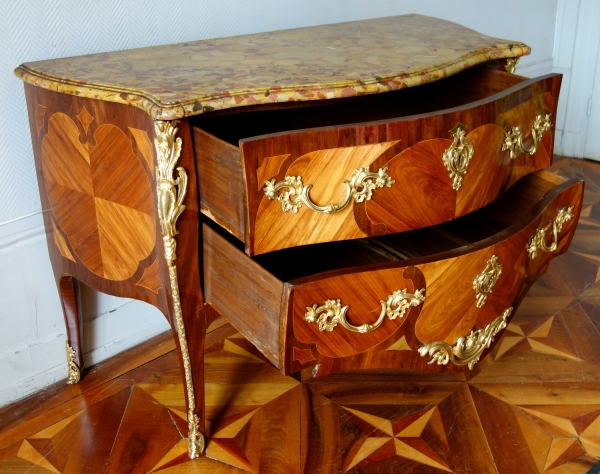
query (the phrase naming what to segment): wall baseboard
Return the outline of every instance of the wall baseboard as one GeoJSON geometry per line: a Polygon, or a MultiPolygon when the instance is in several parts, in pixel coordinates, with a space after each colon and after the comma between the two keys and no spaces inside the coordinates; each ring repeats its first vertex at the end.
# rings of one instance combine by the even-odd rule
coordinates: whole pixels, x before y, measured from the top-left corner
{"type": "Polygon", "coordinates": [[[7,387],[0,388],[0,407],[17,401],[43,389],[63,379],[66,381],[67,365],[65,361],[62,364],[31,376],[7,387]]]}
{"type": "MultiPolygon", "coordinates": [[[[0,225],[0,287],[2,291],[2,311],[0,315],[0,378],[3,382],[0,391],[0,406],[16,401],[65,378],[67,371],[65,349],[66,331],[60,302],[48,254],[42,216],[41,212],[0,225]]],[[[144,302],[100,294],[86,287],[82,292],[82,301],[84,321],[84,364],[89,367],[137,345],[170,329],[168,322],[159,310],[144,302]]]]}
{"type": "Polygon", "coordinates": [[[129,304],[122,306],[116,310],[93,320],[84,325],[84,363],[86,367],[94,365],[125,351],[171,329],[163,315],[159,313],[157,318],[148,316],[155,316],[153,307],[141,301],[131,300],[129,304]]]}

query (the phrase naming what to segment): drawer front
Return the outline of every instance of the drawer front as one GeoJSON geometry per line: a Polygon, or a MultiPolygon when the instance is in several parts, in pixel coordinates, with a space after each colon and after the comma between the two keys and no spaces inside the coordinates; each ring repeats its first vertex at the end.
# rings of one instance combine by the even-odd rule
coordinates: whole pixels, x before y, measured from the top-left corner
{"type": "Polygon", "coordinates": [[[550,260],[567,250],[576,227],[581,207],[583,182],[569,182],[556,187],[539,203],[527,217],[496,235],[478,243],[436,256],[391,263],[340,275],[325,275],[321,279],[304,283],[299,281],[292,291],[291,323],[293,334],[286,349],[289,372],[297,370],[305,363],[319,363],[324,371],[382,367],[408,367],[424,370],[445,369],[434,363],[449,364],[451,370],[476,363],[482,352],[490,346],[496,334],[501,330],[531,284],[545,271],[550,260]],[[401,306],[404,310],[393,314],[401,306]]]}
{"type": "Polygon", "coordinates": [[[526,81],[488,98],[463,107],[413,117],[348,126],[330,127],[269,135],[241,141],[246,200],[246,250],[249,256],[300,245],[400,232],[448,221],[482,207],[495,199],[522,176],[550,164],[553,141],[553,120],[555,116],[561,77],[553,75],[526,81]]]}
{"type": "Polygon", "coordinates": [[[299,287],[294,290],[293,305],[293,329],[296,339],[301,342],[316,345],[317,352],[328,357],[338,357],[352,355],[365,351],[386,339],[403,325],[407,319],[412,319],[423,309],[427,291],[426,284],[421,271],[414,267],[342,275],[299,287]]]}

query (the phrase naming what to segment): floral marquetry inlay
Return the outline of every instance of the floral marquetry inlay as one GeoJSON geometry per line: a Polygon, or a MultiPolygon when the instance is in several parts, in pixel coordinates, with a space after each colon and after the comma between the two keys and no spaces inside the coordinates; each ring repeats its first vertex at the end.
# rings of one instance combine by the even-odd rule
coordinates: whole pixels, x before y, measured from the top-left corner
{"type": "Polygon", "coordinates": [[[68,259],[76,263],[76,261],[69,249],[67,244],[64,238],[56,226],[54,222],[52,222],[53,233],[52,233],[54,242],[60,253],[63,257],[68,259]]]}
{"type": "Polygon", "coordinates": [[[39,104],[38,103],[35,113],[35,118],[37,135],[39,136],[42,129],[45,123],[45,118],[47,110],[47,108],[39,104]]]}
{"type": "Polygon", "coordinates": [[[83,107],[81,111],[77,116],[78,119],[83,127],[85,134],[88,131],[90,123],[94,120],[90,113],[89,113],[85,107],[83,107]]]}
{"type": "MultiPolygon", "coordinates": [[[[71,247],[81,262],[93,273],[110,280],[124,280],[132,276],[139,266],[139,262],[149,255],[155,244],[155,227],[151,187],[148,175],[133,150],[131,142],[122,130],[115,125],[105,124],[98,126],[93,135],[94,143],[82,143],[77,125],[69,116],[55,112],[48,121],[48,132],[42,140],[42,166],[46,191],[54,216],[66,235],[71,247]]],[[[94,118],[83,108],[78,117],[86,129],[94,118]]]]}

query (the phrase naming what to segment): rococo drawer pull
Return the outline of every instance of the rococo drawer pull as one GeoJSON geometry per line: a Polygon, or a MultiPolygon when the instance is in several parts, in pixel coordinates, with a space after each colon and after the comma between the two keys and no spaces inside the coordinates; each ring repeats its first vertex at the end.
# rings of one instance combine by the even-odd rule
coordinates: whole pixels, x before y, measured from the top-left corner
{"type": "Polygon", "coordinates": [[[532,237],[526,248],[530,258],[534,259],[537,255],[537,251],[541,250],[545,252],[553,252],[556,250],[558,242],[558,234],[562,229],[562,225],[574,218],[573,213],[574,205],[567,208],[560,208],[554,220],[545,227],[537,229],[536,233],[532,237]],[[546,245],[546,233],[551,224],[553,228],[553,243],[549,246],[546,245]]]}
{"type": "Polygon", "coordinates": [[[538,144],[542,137],[543,133],[550,130],[553,124],[550,121],[551,114],[544,115],[537,115],[531,129],[533,144],[529,149],[526,149],[523,144],[523,136],[519,126],[515,126],[506,133],[504,142],[502,146],[502,151],[509,151],[510,159],[515,159],[517,150],[518,150],[526,154],[532,155],[536,152],[538,144]]]}
{"type": "Polygon", "coordinates": [[[496,255],[492,255],[492,257],[488,260],[484,269],[473,281],[473,288],[476,294],[476,304],[477,308],[481,308],[484,304],[488,295],[492,290],[502,272],[503,265],[498,263],[498,258],[496,255]]]}
{"type": "Polygon", "coordinates": [[[450,178],[454,178],[452,187],[456,192],[460,189],[464,176],[467,172],[467,168],[474,153],[474,145],[466,137],[465,128],[467,127],[459,122],[450,132],[454,135],[453,143],[444,152],[442,158],[443,162],[450,174],[450,178]]]}
{"type": "Polygon", "coordinates": [[[417,350],[422,357],[429,355],[433,358],[427,364],[431,364],[435,362],[439,365],[447,365],[449,361],[458,366],[467,365],[470,370],[479,360],[481,355],[485,349],[489,348],[496,334],[506,327],[508,318],[512,312],[513,307],[509,307],[497,318],[492,322],[483,328],[472,331],[466,336],[459,337],[455,345],[451,347],[447,342],[439,341],[423,345],[417,350]]]}
{"type": "Polygon", "coordinates": [[[281,203],[283,212],[297,213],[299,208],[304,204],[311,210],[315,212],[329,214],[338,212],[347,207],[352,198],[358,203],[371,199],[374,188],[391,187],[395,182],[387,173],[388,166],[380,169],[377,173],[370,172],[367,168],[360,168],[355,171],[350,181],[343,181],[346,188],[346,195],[343,202],[339,204],[328,204],[321,206],[314,204],[309,195],[312,184],[304,186],[301,176],[286,176],[284,181],[275,183],[275,178],[269,181],[265,181],[264,193],[271,200],[276,199],[281,203]],[[294,200],[290,199],[293,196],[297,196],[294,200]]]}
{"type": "Polygon", "coordinates": [[[423,293],[425,289],[416,290],[414,294],[409,292],[405,289],[395,291],[388,297],[387,301],[380,300],[381,308],[381,312],[377,321],[372,324],[364,324],[360,326],[354,326],[347,321],[346,316],[349,306],[342,306],[340,300],[326,300],[323,306],[317,307],[317,304],[307,308],[304,318],[308,323],[317,323],[320,332],[326,331],[330,332],[339,324],[347,330],[360,333],[366,333],[376,330],[383,322],[386,315],[391,321],[398,317],[403,318],[408,308],[419,305],[424,302],[425,297],[423,293]]]}

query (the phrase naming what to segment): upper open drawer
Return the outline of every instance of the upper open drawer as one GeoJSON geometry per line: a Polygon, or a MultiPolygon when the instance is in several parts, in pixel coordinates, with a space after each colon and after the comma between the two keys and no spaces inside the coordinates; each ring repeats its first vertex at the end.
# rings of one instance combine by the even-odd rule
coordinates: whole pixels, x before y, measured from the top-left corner
{"type": "Polygon", "coordinates": [[[300,245],[395,233],[445,222],[478,209],[494,200],[522,176],[551,164],[554,126],[561,76],[554,74],[530,80],[484,67],[471,69],[441,81],[414,88],[376,95],[329,101],[308,102],[277,109],[235,109],[237,113],[194,117],[194,135],[202,212],[244,242],[247,255],[255,255],[300,245]]]}

